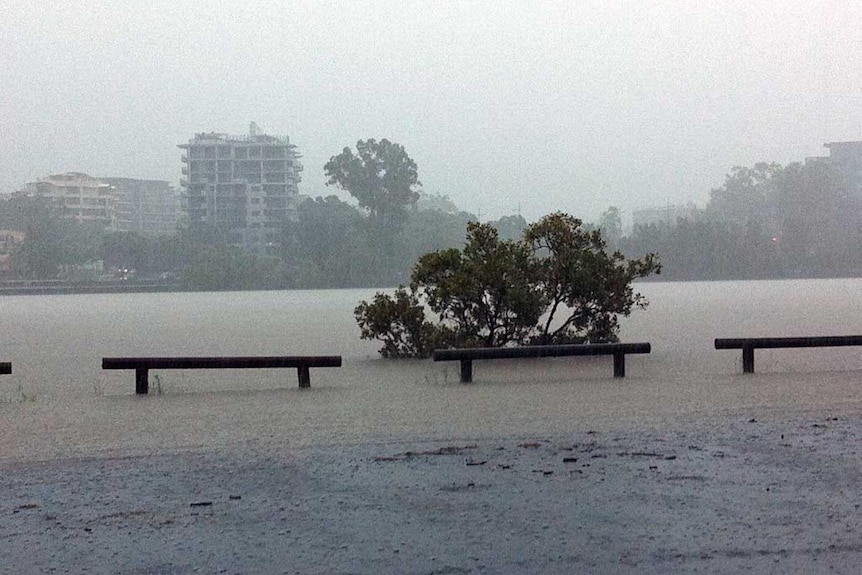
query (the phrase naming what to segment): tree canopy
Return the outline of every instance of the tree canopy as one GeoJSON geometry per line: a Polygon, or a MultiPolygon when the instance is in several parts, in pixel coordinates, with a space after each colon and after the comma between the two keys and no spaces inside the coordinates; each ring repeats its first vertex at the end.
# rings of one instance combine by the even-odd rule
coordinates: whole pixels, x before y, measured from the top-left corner
{"type": "Polygon", "coordinates": [[[634,307],[646,307],[646,300],[632,289],[632,280],[660,272],[660,265],[652,253],[639,260],[628,260],[619,252],[608,253],[600,231],[587,231],[580,220],[563,213],[554,213],[529,226],[519,240],[502,239],[492,224],[468,223],[464,247],[436,251],[421,256],[413,267],[409,289],[401,286],[393,296],[379,292],[371,302],[361,302],[354,311],[363,339],[379,339],[385,343],[380,353],[386,357],[427,356],[434,347],[489,347],[522,344],[541,344],[615,341],[619,330],[618,317],[629,315],[634,307]],[[425,305],[436,317],[436,323],[425,319],[425,305]]]}
{"type": "Polygon", "coordinates": [[[349,192],[358,202],[361,207],[368,210],[370,218],[383,224],[399,226],[406,217],[406,209],[418,202],[421,185],[418,179],[418,169],[416,164],[407,154],[403,146],[385,139],[379,140],[358,140],[355,153],[345,146],[341,154],[331,157],[324,167],[328,185],[335,185],[349,192]]]}

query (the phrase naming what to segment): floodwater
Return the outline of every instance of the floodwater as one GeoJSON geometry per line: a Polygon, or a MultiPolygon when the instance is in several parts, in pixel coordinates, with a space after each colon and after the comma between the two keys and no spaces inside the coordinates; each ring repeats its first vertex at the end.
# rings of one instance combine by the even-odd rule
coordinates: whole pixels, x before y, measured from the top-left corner
{"type": "Polygon", "coordinates": [[[169,450],[232,448],[262,444],[345,444],[373,440],[468,438],[545,434],[628,425],[672,425],[675,420],[736,414],[762,418],[789,411],[859,412],[862,369],[862,349],[853,347],[806,350],[757,350],[755,375],[741,375],[741,351],[716,351],[712,344],[715,337],[835,335],[862,334],[862,279],[731,282],[643,283],[636,287],[651,300],[648,308],[622,320],[622,341],[650,341],[652,354],[627,357],[627,378],[615,381],[610,357],[475,362],[473,385],[459,385],[457,363],[435,363],[429,360],[385,361],[376,356],[377,343],[360,340],[352,311],[359,299],[369,299],[375,290],[344,290],[41,296],[0,297],[0,361],[12,361],[13,374],[0,376],[0,460],[39,460],[56,458],[145,454],[169,450]],[[342,354],[344,367],[311,369],[311,389],[298,390],[295,370],[152,370],[150,396],[135,396],[133,371],[101,371],[102,356],[295,355],[304,354],[342,354]]]}

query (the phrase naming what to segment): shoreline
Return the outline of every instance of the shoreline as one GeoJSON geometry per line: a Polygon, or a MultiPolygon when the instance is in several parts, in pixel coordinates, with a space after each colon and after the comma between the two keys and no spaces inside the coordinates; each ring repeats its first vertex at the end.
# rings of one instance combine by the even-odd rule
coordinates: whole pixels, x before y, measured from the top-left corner
{"type": "Polygon", "coordinates": [[[163,293],[196,291],[191,288],[179,285],[145,281],[139,282],[53,282],[49,281],[37,282],[0,282],[0,296],[29,295],[58,295],[81,294],[109,294],[132,293],[163,293]]]}

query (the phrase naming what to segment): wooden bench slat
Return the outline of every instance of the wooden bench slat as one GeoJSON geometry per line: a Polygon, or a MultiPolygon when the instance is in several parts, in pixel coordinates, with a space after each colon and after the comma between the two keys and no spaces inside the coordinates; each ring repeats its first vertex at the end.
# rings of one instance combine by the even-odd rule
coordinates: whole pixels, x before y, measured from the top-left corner
{"type": "Polygon", "coordinates": [[[244,369],[267,368],[330,367],[339,367],[343,364],[341,356],[242,356],[238,357],[118,357],[102,358],[102,369],[244,369]]]}
{"type": "Polygon", "coordinates": [[[862,345],[862,335],[852,335],[848,336],[826,336],[804,337],[770,337],[748,338],[717,338],[714,343],[716,349],[741,349],[748,347],[759,349],[793,348],[822,347],[857,346],[862,345]]]}
{"type": "Polygon", "coordinates": [[[551,357],[622,354],[651,353],[651,343],[609,343],[605,344],[576,344],[529,346],[490,348],[465,348],[433,350],[433,361],[449,361],[465,359],[477,360],[486,359],[505,359],[551,357]]]}

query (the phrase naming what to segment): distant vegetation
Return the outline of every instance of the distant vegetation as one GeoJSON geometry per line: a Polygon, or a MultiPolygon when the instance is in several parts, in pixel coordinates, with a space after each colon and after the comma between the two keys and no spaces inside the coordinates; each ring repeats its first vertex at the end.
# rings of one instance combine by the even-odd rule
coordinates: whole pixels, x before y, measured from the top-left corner
{"type": "Polygon", "coordinates": [[[862,275],[862,191],[858,182],[829,163],[815,161],[804,164],[794,163],[784,167],[774,163],[734,168],[721,187],[712,190],[709,204],[693,219],[635,228],[632,234],[616,244],[626,253],[656,252],[662,256],[664,278],[692,280],[854,276],[862,275]]]}
{"type": "Polygon", "coordinates": [[[436,251],[422,255],[413,267],[409,287],[399,287],[393,295],[378,292],[371,302],[361,302],[354,311],[363,339],[376,339],[384,342],[380,352],[384,357],[425,357],[437,347],[497,347],[512,344],[543,344],[617,341],[619,316],[628,316],[633,308],[646,306],[646,300],[632,289],[632,281],[658,272],[660,267],[654,255],[650,253],[640,260],[627,260],[620,252],[608,252],[600,231],[584,229],[581,221],[566,214],[554,213],[527,227],[520,240],[502,239],[493,224],[467,223],[466,242],[463,247],[436,251]],[[436,321],[426,319],[426,308],[435,314],[436,321]]]}
{"type": "MultiPolygon", "coordinates": [[[[134,270],[137,278],[161,278],[197,290],[380,287],[411,283],[412,266],[426,253],[464,247],[464,229],[478,218],[459,209],[445,196],[422,193],[417,166],[401,145],[389,141],[369,139],[332,157],[324,167],[328,184],[350,193],[356,203],[347,203],[334,195],[309,199],[299,204],[297,218],[283,225],[280,239],[266,255],[252,254],[229,242],[230,234],[203,223],[182,223],[174,236],[150,236],[132,232],[109,232],[63,219],[45,199],[19,196],[0,202],[0,229],[25,232],[25,240],[13,248],[8,263],[7,279],[42,279],[91,280],[111,270],[134,270]]],[[[608,247],[636,257],[649,252],[661,256],[664,279],[687,280],[843,276],[862,275],[862,197],[857,183],[825,161],[786,165],[762,163],[733,169],[721,187],[712,190],[709,204],[689,219],[637,227],[625,236],[618,208],[611,207],[593,224],[578,224],[583,231],[599,229],[608,247]]],[[[502,240],[519,239],[529,223],[519,215],[488,222],[502,240]]],[[[483,227],[471,227],[474,236],[483,227]]]]}

